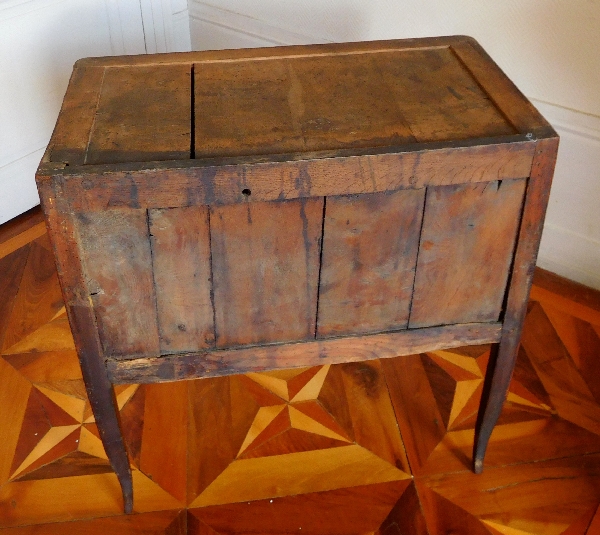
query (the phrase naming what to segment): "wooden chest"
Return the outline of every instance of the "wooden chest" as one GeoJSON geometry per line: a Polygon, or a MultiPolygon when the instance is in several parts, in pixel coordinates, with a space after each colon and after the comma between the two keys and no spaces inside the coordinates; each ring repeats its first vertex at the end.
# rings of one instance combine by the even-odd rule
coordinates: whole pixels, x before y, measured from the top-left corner
{"type": "MultiPolygon", "coordinates": [[[[88,59],[77,62],[54,134],[36,177],[57,261],[62,287],[85,378],[106,446],[117,422],[109,391],[111,383],[161,381],[394,356],[458,345],[501,342],[496,360],[492,359],[480,415],[475,469],[480,470],[486,443],[497,418],[512,371],[547,202],[557,146],[557,134],[471,38],[447,38],[88,59]]],[[[126,488],[126,471],[115,452],[109,455],[126,488]]]]}

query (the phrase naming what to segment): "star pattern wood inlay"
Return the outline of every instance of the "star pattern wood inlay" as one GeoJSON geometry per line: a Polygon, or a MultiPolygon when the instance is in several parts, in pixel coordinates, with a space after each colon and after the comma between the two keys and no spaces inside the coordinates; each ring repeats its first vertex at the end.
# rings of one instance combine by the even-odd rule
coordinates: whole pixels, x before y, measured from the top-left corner
{"type": "Polygon", "coordinates": [[[484,474],[477,476],[470,469],[474,428],[490,346],[471,347],[355,364],[325,366],[151,385],[124,385],[115,389],[134,478],[135,515],[122,515],[119,484],[108,464],[87,399],[46,235],[32,232],[30,241],[0,257],[0,533],[20,534],[97,533],[207,534],[288,533],[377,535],[462,533],[475,534],[593,535],[600,530],[600,298],[585,301],[556,288],[552,278],[534,286],[518,360],[505,407],[489,446],[484,474]]]}

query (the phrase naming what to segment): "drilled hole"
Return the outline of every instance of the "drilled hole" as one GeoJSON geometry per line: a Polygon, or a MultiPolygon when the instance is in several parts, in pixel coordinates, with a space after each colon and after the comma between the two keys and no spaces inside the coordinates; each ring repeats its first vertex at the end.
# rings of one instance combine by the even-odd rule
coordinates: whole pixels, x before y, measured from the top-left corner
{"type": "Polygon", "coordinates": [[[242,194],[247,197],[251,195],[251,190],[246,188],[242,190],[242,194]]]}

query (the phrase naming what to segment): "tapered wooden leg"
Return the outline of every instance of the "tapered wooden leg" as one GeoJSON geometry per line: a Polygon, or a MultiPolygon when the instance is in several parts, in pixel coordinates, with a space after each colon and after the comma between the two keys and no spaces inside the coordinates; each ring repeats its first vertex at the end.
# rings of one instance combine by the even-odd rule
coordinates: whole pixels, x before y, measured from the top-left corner
{"type": "Polygon", "coordinates": [[[558,138],[554,132],[550,131],[553,136],[537,142],[531,173],[527,186],[519,235],[508,291],[502,331],[499,345],[492,354],[488,367],[476,428],[474,450],[474,471],[481,474],[486,449],[493,429],[498,419],[506,396],[516,359],[523,323],[525,317],[537,254],[539,246],[558,146],[558,138]]]}
{"type": "Polygon", "coordinates": [[[102,442],[111,465],[116,474],[122,489],[125,513],[131,513],[133,508],[133,489],[132,476],[127,454],[121,430],[117,403],[113,388],[107,376],[105,364],[102,358],[98,339],[95,335],[93,313],[90,308],[81,306],[73,306],[68,308],[70,322],[77,348],[86,389],[102,442]]]}
{"type": "Polygon", "coordinates": [[[86,285],[80,257],[76,228],[72,211],[62,192],[63,184],[61,180],[54,182],[47,180],[40,184],[41,197],[57,265],[57,270],[73,336],[80,363],[87,392],[105,450],[112,467],[116,474],[122,489],[125,513],[131,513],[133,508],[133,493],[132,476],[124,443],[121,432],[117,405],[112,385],[108,378],[95,319],[89,296],[83,289],[86,285]]]}
{"type": "Polygon", "coordinates": [[[474,471],[478,474],[482,472],[485,454],[491,434],[500,415],[508,390],[518,350],[520,336],[514,333],[502,333],[501,342],[493,346],[488,366],[476,425],[473,457],[474,461],[474,471]]]}

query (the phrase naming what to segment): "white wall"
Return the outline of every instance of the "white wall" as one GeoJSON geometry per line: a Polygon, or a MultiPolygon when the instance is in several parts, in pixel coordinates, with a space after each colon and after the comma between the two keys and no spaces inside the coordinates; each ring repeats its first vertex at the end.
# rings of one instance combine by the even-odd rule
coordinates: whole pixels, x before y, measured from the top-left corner
{"type": "Polygon", "coordinates": [[[152,52],[160,52],[191,49],[186,0],[0,0],[0,224],[40,203],[33,176],[51,135],[74,62],[81,57],[152,52]]]}
{"type": "Polygon", "coordinates": [[[503,2],[483,2],[479,0],[289,0],[212,0],[208,2],[189,0],[192,49],[228,48],[412,37],[440,35],[465,34],[475,37],[555,127],[561,136],[559,156],[539,258],[538,265],[570,278],[600,289],[600,103],[600,0],[507,0],[503,2]]]}

